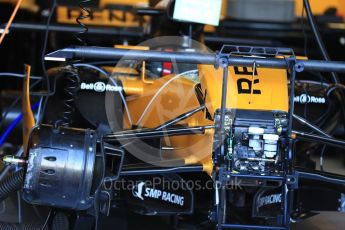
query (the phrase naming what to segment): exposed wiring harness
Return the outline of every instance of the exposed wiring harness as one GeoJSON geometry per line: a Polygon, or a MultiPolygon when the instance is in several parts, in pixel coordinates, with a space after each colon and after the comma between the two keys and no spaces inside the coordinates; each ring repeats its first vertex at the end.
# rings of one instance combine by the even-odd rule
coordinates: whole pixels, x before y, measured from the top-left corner
{"type": "MultiPolygon", "coordinates": [[[[305,7],[309,23],[313,32],[314,36],[315,39],[317,43],[323,57],[325,61],[330,61],[330,58],[323,42],[318,28],[316,24],[315,19],[312,12],[310,5],[309,0],[304,0],[304,7],[305,7]]],[[[335,83],[339,83],[339,80],[337,75],[335,72],[331,72],[333,82],[335,83]]]]}
{"type": "MultiPolygon", "coordinates": [[[[330,58],[323,42],[319,31],[317,26],[315,22],[315,19],[312,13],[309,0],[303,0],[303,7],[306,11],[308,20],[314,35],[314,37],[317,43],[323,57],[325,61],[330,61],[330,58]]],[[[320,156],[320,167],[323,172],[324,166],[323,168],[324,158],[323,160],[325,149],[326,149],[326,145],[325,144],[322,148],[320,156]]],[[[335,84],[338,84],[339,82],[338,76],[335,72],[331,72],[332,79],[335,84]]],[[[330,93],[338,87],[332,87],[328,89],[326,94],[328,99],[330,94],[330,93]]],[[[342,108],[344,127],[345,125],[345,109],[343,105],[341,105],[341,110],[342,108]]],[[[340,98],[341,102],[344,98],[345,100],[344,92],[340,92],[340,98]]],[[[303,8],[302,10],[302,15],[303,17],[304,10],[303,8]]],[[[305,47],[306,45],[306,38],[305,40],[305,47]]],[[[304,32],[304,28],[303,26],[303,30],[304,32]]],[[[329,113],[324,113],[327,114],[329,113]]]]}
{"type": "Polygon", "coordinates": [[[142,115],[141,115],[136,124],[137,126],[141,126],[140,125],[148,110],[156,98],[158,97],[165,87],[175,80],[183,76],[189,74],[196,73],[199,71],[197,70],[190,70],[176,75],[163,84],[151,99],[143,111],[142,115]]]}
{"type": "MultiPolygon", "coordinates": [[[[330,83],[324,82],[323,76],[313,73],[312,74],[320,77],[320,81],[306,80],[297,80],[296,83],[306,88],[305,84],[307,84],[307,91],[311,90],[319,92],[322,92],[327,102],[327,107],[317,119],[313,121],[309,121],[300,117],[299,117],[294,114],[294,119],[295,119],[302,124],[308,126],[312,131],[307,134],[318,133],[323,136],[328,137],[333,139],[333,135],[336,131],[339,126],[339,117],[341,117],[344,112],[343,106],[340,107],[336,106],[338,103],[342,103],[341,93],[343,93],[345,89],[345,85],[337,83],[337,84],[330,83]]],[[[319,152],[320,171],[324,171],[324,157],[325,153],[328,148],[328,144],[322,144],[314,142],[303,142],[303,145],[299,146],[298,150],[302,153],[303,152],[313,150],[319,152]]],[[[307,94],[309,92],[304,92],[307,94]]]]}
{"type": "MultiPolygon", "coordinates": [[[[345,85],[341,84],[328,84],[327,87],[326,94],[327,98],[329,98],[332,92],[333,92],[338,89],[345,90],[345,85]]],[[[328,145],[324,145],[321,150],[320,155],[320,170],[323,171],[324,171],[324,154],[326,150],[327,146],[328,145]]]]}
{"type": "MultiPolygon", "coordinates": [[[[314,37],[320,50],[323,57],[325,61],[330,61],[330,58],[323,42],[318,28],[316,24],[315,19],[312,13],[309,0],[303,0],[302,19],[303,21],[304,9],[306,10],[308,20],[310,25],[313,32],[314,37]]],[[[323,162],[324,162],[323,158],[326,147],[326,145],[325,144],[322,148],[320,156],[320,167],[323,172],[323,162]]],[[[335,72],[331,72],[332,80],[335,84],[339,84],[339,80],[337,75],[335,72]]],[[[304,26],[302,23],[302,27],[305,38],[305,45],[304,49],[306,54],[306,50],[307,42],[304,26]]],[[[342,111],[344,118],[343,117],[344,125],[345,127],[345,111],[344,106],[341,106],[342,111]]],[[[327,91],[327,98],[329,98],[329,96],[330,92],[331,92],[337,88],[329,88],[327,91]]],[[[340,98],[341,100],[345,98],[343,92],[340,93],[340,98]]],[[[329,114],[327,110],[327,112],[323,114],[325,115],[329,114]]],[[[327,116],[322,116],[322,118],[326,117],[327,116]]]]}

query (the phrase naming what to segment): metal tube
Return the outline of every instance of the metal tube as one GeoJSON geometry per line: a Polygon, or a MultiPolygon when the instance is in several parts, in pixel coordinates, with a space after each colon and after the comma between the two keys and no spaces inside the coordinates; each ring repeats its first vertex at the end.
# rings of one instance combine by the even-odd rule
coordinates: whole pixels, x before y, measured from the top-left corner
{"type": "Polygon", "coordinates": [[[132,50],[122,49],[103,47],[86,47],[78,46],[76,47],[71,47],[62,49],[46,55],[46,59],[51,57],[56,58],[82,58],[107,59],[118,60],[123,58],[127,60],[139,60],[162,61],[171,61],[173,60],[179,63],[204,64],[215,64],[216,59],[214,54],[206,54],[190,52],[170,52],[152,51],[132,50]]]}
{"type": "Polygon", "coordinates": [[[175,118],[161,125],[154,129],[157,130],[161,130],[177,123],[193,115],[198,112],[203,110],[205,107],[205,105],[203,105],[199,107],[186,113],[182,114],[175,118]]]}
{"type": "Polygon", "coordinates": [[[166,168],[180,166],[186,165],[185,160],[186,159],[178,158],[180,159],[164,160],[154,161],[150,161],[139,163],[126,164],[122,166],[122,170],[127,171],[131,170],[146,169],[148,168],[153,169],[156,165],[160,167],[161,168],[166,168]]]}
{"type": "MultiPolygon", "coordinates": [[[[135,37],[142,37],[144,34],[143,30],[137,29],[122,29],[111,27],[103,28],[92,26],[88,26],[88,34],[95,34],[116,36],[135,37]]],[[[40,31],[44,32],[47,28],[46,24],[21,23],[12,23],[11,26],[10,30],[27,31],[40,31]]],[[[60,25],[56,24],[54,25],[50,25],[49,27],[49,31],[68,33],[76,33],[80,31],[80,30],[79,26],[69,25],[60,25]]],[[[5,25],[1,25],[1,29],[5,27],[5,25]]]]}
{"type": "Polygon", "coordinates": [[[284,176],[274,175],[262,175],[246,174],[231,174],[231,177],[241,178],[244,179],[267,180],[281,181],[285,180],[285,178],[284,176]]]}
{"type": "Polygon", "coordinates": [[[297,60],[296,65],[297,66],[301,65],[300,66],[305,69],[304,70],[320,72],[340,72],[344,73],[345,71],[345,62],[337,61],[332,61],[312,60],[297,60]]]}
{"type": "Polygon", "coordinates": [[[199,165],[195,166],[185,166],[169,168],[155,169],[151,169],[133,170],[124,171],[120,172],[121,177],[122,176],[141,175],[160,174],[175,173],[194,172],[202,172],[203,170],[203,166],[199,165]]]}
{"type": "Polygon", "coordinates": [[[324,144],[340,148],[345,149],[345,141],[333,138],[332,138],[321,136],[305,133],[298,131],[294,131],[292,132],[292,136],[294,139],[298,139],[317,143],[324,144]]]}
{"type": "MultiPolygon", "coordinates": [[[[289,105],[289,110],[288,119],[289,117],[288,126],[288,136],[291,136],[292,131],[293,119],[292,119],[294,111],[294,105],[295,91],[295,87],[296,71],[295,66],[292,66],[291,68],[290,81],[290,86],[289,105]]],[[[292,150],[293,144],[291,138],[289,141],[288,155],[287,153],[288,158],[286,164],[287,168],[286,168],[290,173],[291,169],[291,162],[293,158],[293,154],[292,150]]],[[[293,64],[295,63],[290,63],[293,64]]]]}
{"type": "Polygon", "coordinates": [[[137,139],[156,138],[168,136],[184,135],[203,134],[206,128],[213,128],[213,126],[198,126],[196,127],[178,128],[174,129],[160,130],[153,130],[151,129],[142,131],[124,132],[116,133],[108,135],[103,138],[106,141],[116,141],[125,139],[126,140],[137,139]]]}
{"type": "Polygon", "coordinates": [[[293,118],[294,118],[302,124],[307,126],[309,127],[320,134],[329,138],[333,138],[333,137],[322,130],[316,126],[312,124],[306,120],[299,116],[295,114],[293,114],[293,118]]]}
{"type": "Polygon", "coordinates": [[[334,184],[345,185],[345,177],[343,176],[329,173],[321,172],[317,172],[300,168],[296,168],[296,173],[300,179],[307,179],[321,181],[334,184]]]}
{"type": "MultiPolygon", "coordinates": [[[[225,137],[226,137],[224,128],[225,126],[225,114],[226,106],[227,90],[228,72],[228,66],[226,63],[226,66],[223,66],[223,75],[222,88],[221,109],[220,128],[220,145],[221,157],[224,157],[225,155],[225,144],[224,146],[225,137]]],[[[223,64],[225,64],[224,62],[223,64]]]]}
{"type": "MultiPolygon", "coordinates": [[[[2,181],[10,170],[11,169],[11,165],[6,165],[2,170],[0,173],[0,182],[2,181]]],[[[20,156],[23,154],[23,146],[21,146],[21,148],[16,152],[15,156],[19,157],[20,156]]]]}
{"type": "MultiPolygon", "coordinates": [[[[187,52],[168,52],[154,51],[132,50],[120,49],[105,47],[86,47],[79,46],[75,47],[72,47],[61,49],[46,55],[46,60],[55,60],[66,61],[67,59],[80,58],[108,59],[117,60],[123,58],[127,60],[139,60],[162,61],[169,61],[173,60],[179,63],[202,64],[208,64],[213,65],[217,64],[217,59],[216,54],[211,54],[187,52]]],[[[269,58],[234,56],[228,57],[228,62],[230,66],[245,66],[252,67],[255,61],[257,68],[269,68],[288,69],[288,61],[282,58],[269,58]]],[[[307,60],[296,60],[296,71],[299,72],[306,70],[310,71],[329,72],[345,72],[345,62],[335,61],[307,60]]]]}

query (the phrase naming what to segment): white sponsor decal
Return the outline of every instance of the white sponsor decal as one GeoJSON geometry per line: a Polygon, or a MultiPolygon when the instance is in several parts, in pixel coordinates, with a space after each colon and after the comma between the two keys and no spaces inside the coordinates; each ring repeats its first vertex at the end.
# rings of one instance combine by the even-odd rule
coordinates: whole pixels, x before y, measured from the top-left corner
{"type": "Polygon", "coordinates": [[[282,194],[272,194],[267,196],[261,197],[258,199],[258,203],[257,208],[259,208],[266,205],[270,204],[281,203],[282,198],[282,194]]]}
{"type": "Polygon", "coordinates": [[[136,185],[132,191],[133,196],[138,198],[142,200],[144,200],[144,198],[142,196],[143,187],[145,184],[144,182],[140,182],[137,186],[136,185]]]}
{"type": "Polygon", "coordinates": [[[82,91],[83,90],[93,90],[97,92],[106,92],[104,91],[111,92],[115,92],[122,91],[122,87],[120,86],[116,86],[108,84],[106,84],[103,82],[88,83],[82,82],[80,87],[82,91]]]}
{"type": "Polygon", "coordinates": [[[138,198],[142,200],[144,200],[144,197],[150,198],[157,199],[174,204],[176,204],[182,206],[184,205],[184,197],[179,195],[164,191],[158,189],[150,188],[144,188],[145,183],[143,182],[141,182],[133,188],[132,192],[133,196],[138,198]]]}
{"type": "Polygon", "coordinates": [[[318,104],[322,104],[326,103],[326,99],[323,97],[319,97],[311,96],[307,94],[302,94],[300,95],[296,95],[294,98],[294,102],[300,103],[302,104],[311,103],[318,104]]]}

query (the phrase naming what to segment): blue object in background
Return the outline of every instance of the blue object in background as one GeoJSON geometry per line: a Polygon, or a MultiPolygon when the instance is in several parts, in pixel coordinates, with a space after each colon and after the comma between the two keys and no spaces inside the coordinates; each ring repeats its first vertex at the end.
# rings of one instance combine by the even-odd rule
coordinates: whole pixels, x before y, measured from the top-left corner
{"type": "MultiPolygon", "coordinates": [[[[21,113],[22,114],[18,115],[16,119],[12,121],[10,125],[7,128],[3,134],[1,135],[0,140],[0,146],[2,146],[8,136],[12,131],[18,124],[22,119],[23,118],[23,114],[21,113]]],[[[40,105],[40,101],[31,106],[32,110],[36,110],[39,106],[40,105]]]]}

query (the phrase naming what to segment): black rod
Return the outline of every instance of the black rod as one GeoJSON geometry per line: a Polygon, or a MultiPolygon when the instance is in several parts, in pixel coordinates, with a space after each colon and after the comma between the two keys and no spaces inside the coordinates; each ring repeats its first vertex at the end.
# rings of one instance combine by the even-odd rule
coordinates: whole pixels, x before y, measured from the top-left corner
{"type": "Polygon", "coordinates": [[[295,172],[298,176],[299,179],[307,179],[321,181],[334,184],[339,184],[345,186],[345,177],[341,175],[331,173],[323,172],[312,170],[305,169],[303,168],[297,167],[295,172]]]}
{"type": "MultiPolygon", "coordinates": [[[[142,37],[144,34],[143,30],[137,29],[121,29],[113,27],[106,27],[88,26],[88,34],[94,34],[114,36],[115,35],[119,36],[134,37],[142,37]]],[[[10,31],[30,31],[30,32],[34,31],[41,32],[39,31],[45,32],[47,27],[46,24],[23,23],[12,23],[10,29],[10,31]]],[[[71,25],[66,25],[54,24],[56,25],[51,25],[49,26],[49,30],[55,32],[72,33],[76,33],[80,31],[80,27],[79,26],[71,25]]],[[[4,29],[5,25],[1,25],[0,27],[4,29]]]]}
{"type": "MultiPolygon", "coordinates": [[[[72,47],[61,49],[46,55],[46,60],[54,60],[59,59],[59,61],[65,61],[69,59],[80,58],[86,58],[118,60],[122,58],[129,60],[139,60],[162,61],[169,61],[173,60],[179,63],[202,64],[208,64],[213,65],[217,64],[217,59],[216,54],[210,54],[190,52],[168,52],[154,51],[132,50],[121,49],[106,47],[85,47],[80,46],[76,47],[72,47]]],[[[270,68],[287,69],[289,66],[289,62],[282,58],[269,58],[234,56],[228,57],[228,62],[230,66],[243,66],[252,67],[255,61],[257,68],[270,68]]],[[[299,60],[297,59],[295,64],[297,73],[306,70],[310,71],[329,72],[345,72],[345,62],[335,61],[309,60],[299,60]]]]}
{"type": "Polygon", "coordinates": [[[108,135],[103,138],[105,141],[113,141],[124,140],[139,139],[156,138],[168,136],[187,135],[203,134],[205,130],[209,128],[213,128],[213,126],[199,126],[195,127],[190,127],[180,128],[161,130],[157,130],[151,129],[140,131],[126,132],[122,132],[111,134],[108,135]]]}
{"type": "Polygon", "coordinates": [[[46,55],[46,60],[49,60],[49,58],[63,58],[67,59],[80,58],[107,59],[115,60],[119,60],[123,58],[127,60],[136,60],[165,61],[169,61],[173,60],[179,63],[204,64],[214,64],[216,59],[214,54],[206,54],[191,52],[172,52],[150,51],[134,50],[122,49],[106,47],[96,47],[79,46],[75,47],[70,47],[59,50],[46,55]]]}
{"type": "Polygon", "coordinates": [[[187,165],[185,164],[185,160],[181,158],[177,159],[170,159],[155,161],[151,161],[139,163],[126,164],[121,168],[125,171],[131,170],[144,169],[149,167],[151,170],[154,166],[158,165],[157,166],[166,168],[171,167],[187,165]]]}
{"type": "Polygon", "coordinates": [[[293,118],[295,119],[302,124],[307,126],[318,133],[329,138],[332,138],[332,136],[322,130],[315,125],[311,123],[303,118],[295,114],[293,114],[293,118]]]}
{"type": "Polygon", "coordinates": [[[296,65],[297,66],[301,66],[303,72],[303,70],[304,70],[320,72],[340,72],[344,73],[345,71],[345,62],[336,61],[332,61],[314,60],[297,60],[296,65]]]}
{"type": "Polygon", "coordinates": [[[202,165],[199,165],[195,166],[185,166],[168,168],[152,169],[125,170],[121,172],[120,173],[121,176],[142,175],[161,174],[176,173],[195,172],[201,172],[203,171],[203,167],[202,165]]]}
{"type": "Polygon", "coordinates": [[[292,130],[292,136],[295,140],[296,139],[313,142],[324,144],[340,148],[345,149],[345,141],[333,138],[329,138],[327,137],[310,134],[294,130],[293,132],[292,130]]]}
{"type": "Polygon", "coordinates": [[[205,107],[205,105],[201,105],[201,106],[197,108],[180,115],[173,119],[169,121],[168,121],[161,125],[154,129],[157,130],[161,130],[168,127],[173,125],[193,115],[198,112],[203,110],[205,107]]]}
{"type": "MultiPolygon", "coordinates": [[[[289,115],[288,132],[288,136],[291,136],[292,132],[293,120],[294,107],[295,89],[296,72],[294,64],[291,68],[290,79],[290,86],[289,105],[289,112],[288,117],[289,115]]],[[[293,159],[293,142],[290,138],[289,141],[288,155],[287,153],[288,158],[286,164],[288,172],[291,172],[292,168],[291,162],[293,159]]],[[[293,62],[290,63],[293,64],[295,63],[293,62]]]]}
{"type": "Polygon", "coordinates": [[[220,145],[221,157],[224,157],[225,155],[225,144],[224,144],[226,136],[224,126],[225,128],[225,116],[227,93],[228,72],[228,65],[226,61],[226,59],[224,63],[221,64],[225,65],[221,67],[223,67],[223,76],[222,87],[221,104],[221,108],[220,127],[220,145]]]}
{"type": "Polygon", "coordinates": [[[249,179],[258,180],[260,179],[265,180],[280,181],[284,181],[285,179],[285,177],[281,175],[264,175],[246,174],[230,174],[231,178],[249,179]]]}

